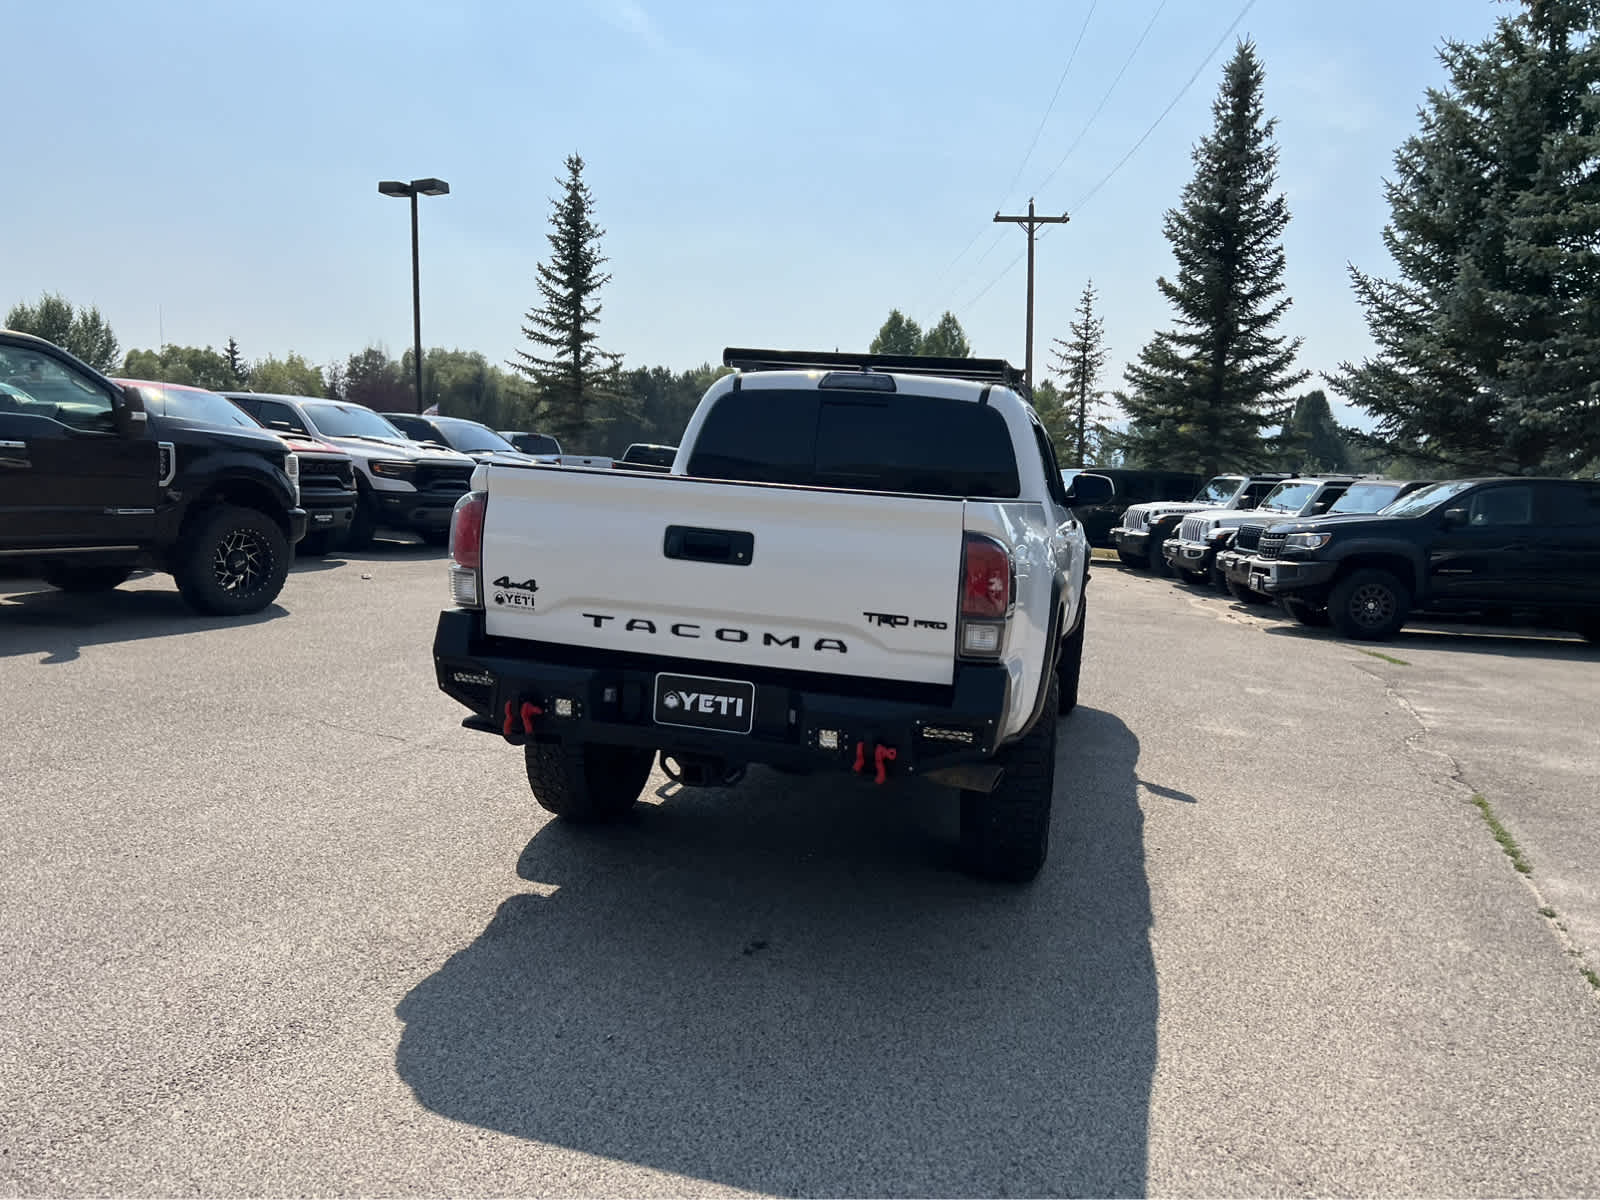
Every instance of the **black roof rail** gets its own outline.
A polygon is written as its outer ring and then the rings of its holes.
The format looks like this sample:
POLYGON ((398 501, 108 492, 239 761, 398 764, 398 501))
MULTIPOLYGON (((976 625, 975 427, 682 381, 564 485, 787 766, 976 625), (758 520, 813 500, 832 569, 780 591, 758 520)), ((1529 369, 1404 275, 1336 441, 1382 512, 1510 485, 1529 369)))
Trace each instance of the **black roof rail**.
POLYGON ((1002 359, 941 357, 913 355, 798 351, 728 347, 724 351, 722 365, 742 371, 800 370, 811 369, 878 371, 930 376, 1002 384, 1025 394, 1023 371, 1002 359))

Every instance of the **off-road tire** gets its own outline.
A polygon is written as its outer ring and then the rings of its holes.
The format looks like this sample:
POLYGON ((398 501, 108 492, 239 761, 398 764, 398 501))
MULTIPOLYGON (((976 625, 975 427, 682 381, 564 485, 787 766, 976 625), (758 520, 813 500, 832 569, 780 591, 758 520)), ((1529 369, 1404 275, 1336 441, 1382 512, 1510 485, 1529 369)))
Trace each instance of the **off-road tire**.
POLYGON ((1208 585, 1207 573, 1203 571, 1194 571, 1181 567, 1176 569, 1179 576, 1182 580, 1192 586, 1199 587, 1204 587, 1208 585))
POLYGON ((1173 573, 1173 569, 1167 562, 1163 553, 1163 547, 1165 539, 1158 539, 1152 536, 1147 543, 1147 555, 1149 570, 1158 577, 1170 577, 1173 573))
POLYGON ((90 566, 71 564, 53 564, 41 570, 41 576, 46 583, 53 587, 68 593, 94 593, 112 590, 128 579, 133 574, 133 568, 112 566, 90 566))
POLYGON ((1149 564, 1147 556, 1143 555, 1136 555, 1118 548, 1117 552, 1119 560, 1125 565, 1136 568, 1148 568, 1149 564))
POLYGON ((344 548, 354 551, 364 551, 371 547, 377 528, 377 505, 368 489, 363 488, 359 491, 358 500, 350 524, 345 531, 342 544, 344 548))
POLYGON ((1283 611, 1298 623, 1308 627, 1324 628, 1329 626, 1331 622, 1326 608, 1297 597, 1287 596, 1280 598, 1279 602, 1283 611))
POLYGON ((995 762, 1006 770, 997 788, 991 793, 963 790, 960 796, 960 855, 963 869, 979 878, 1012 883, 1030 882, 1037 876, 1047 857, 1055 774, 1059 683, 1052 674, 1044 709, 1028 735, 1000 751, 995 762))
POLYGON ((1378 568, 1361 568, 1336 581, 1329 595, 1328 610, 1332 626, 1342 636, 1362 640, 1387 640, 1399 632, 1410 610, 1411 596, 1409 588, 1391 572, 1378 568))
POLYGON ((628 812, 642 795, 655 758, 654 750, 597 744, 555 745, 530 742, 525 744, 526 775, 535 799, 541 808, 573 824, 598 824, 616 820, 628 812))
POLYGON ((1270 598, 1235 580, 1229 579, 1226 582, 1226 589, 1233 598, 1242 603, 1252 605, 1261 605, 1270 603, 1270 598))
POLYGON ((283 530, 270 516, 256 509, 224 504, 197 515, 181 539, 172 568, 180 592, 189 606, 206 615, 239 616, 262 611, 278 597, 287 576, 293 550, 283 530))
POLYGON ((1087 618, 1086 601, 1077 629, 1063 640, 1056 670, 1058 685, 1058 716, 1063 718, 1072 712, 1077 705, 1087 618))

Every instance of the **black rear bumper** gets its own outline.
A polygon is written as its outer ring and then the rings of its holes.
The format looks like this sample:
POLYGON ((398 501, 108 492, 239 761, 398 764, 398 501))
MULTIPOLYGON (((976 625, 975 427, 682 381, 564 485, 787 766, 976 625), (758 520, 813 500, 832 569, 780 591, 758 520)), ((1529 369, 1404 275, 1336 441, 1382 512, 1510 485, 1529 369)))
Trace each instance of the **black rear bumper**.
POLYGON ((961 779, 961 769, 985 763, 995 752, 1006 715, 1008 675, 1002 666, 958 664, 953 685, 918 687, 708 664, 688 660, 592 651, 484 637, 481 613, 448 609, 440 614, 433 651, 438 687, 473 713, 462 724, 519 742, 524 740, 625 745, 719 758, 732 767, 755 763, 805 770, 874 768, 876 747, 892 748, 891 773, 941 773, 958 786, 984 787, 982 782, 961 779), (655 723, 655 675, 663 672, 745 680, 756 687, 752 728, 746 735, 655 723))

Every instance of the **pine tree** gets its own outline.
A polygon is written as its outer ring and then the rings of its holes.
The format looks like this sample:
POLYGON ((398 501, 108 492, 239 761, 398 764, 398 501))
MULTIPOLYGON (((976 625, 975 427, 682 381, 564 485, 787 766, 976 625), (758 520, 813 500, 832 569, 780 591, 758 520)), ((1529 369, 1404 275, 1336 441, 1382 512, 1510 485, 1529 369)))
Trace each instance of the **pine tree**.
POLYGON ((1110 356, 1104 337, 1104 320, 1096 315, 1094 307, 1096 296, 1091 279, 1085 286, 1069 328, 1070 340, 1052 339, 1052 370, 1062 379, 1065 398, 1064 444, 1073 448, 1077 465, 1088 465, 1096 459, 1095 432, 1099 424, 1094 418, 1094 409, 1103 392, 1096 389, 1099 376, 1110 356))
POLYGON ((612 277, 599 269, 607 260, 598 250, 605 231, 594 222, 594 199, 582 176, 585 161, 575 154, 566 157, 562 196, 552 200, 551 258, 537 267, 537 284, 544 305, 527 311, 523 332, 535 350, 516 350, 517 358, 507 364, 537 384, 539 396, 535 419, 541 429, 554 434, 566 447, 581 444, 596 434, 622 408, 621 356, 598 349, 596 327, 601 308, 597 293, 612 277))
POLYGON ((1129 455, 1144 463, 1211 474, 1256 466, 1272 459, 1272 446, 1262 435, 1286 422, 1292 403, 1285 395, 1310 374, 1292 369, 1301 342, 1271 332, 1293 303, 1283 293, 1285 258, 1281 239, 1290 217, 1284 196, 1275 192, 1278 149, 1273 139, 1276 121, 1265 117, 1262 97, 1264 72, 1252 43, 1245 41, 1229 62, 1213 110, 1214 128, 1194 149, 1195 173, 1176 208, 1166 214, 1163 225, 1178 265, 1176 279, 1159 278, 1157 286, 1176 311, 1176 330, 1158 332, 1124 373, 1129 390, 1116 396, 1130 420, 1125 443, 1129 455))
POLYGON ((1287 469, 1305 472, 1347 472, 1353 469, 1354 459, 1334 417, 1325 392, 1321 389, 1312 389, 1297 399, 1281 440, 1287 469))
POLYGON ((923 333, 918 323, 895 308, 890 313, 869 346, 869 354, 892 354, 913 355, 922 353, 923 333))
POLYGON ((1377 419, 1373 442, 1386 449, 1458 474, 1570 471, 1600 453, 1600 119, 1595 93, 1600 87, 1600 0, 1520 0, 1517 14, 1499 19, 1491 36, 1475 47, 1447 41, 1440 53, 1449 83, 1428 92, 1418 131, 1395 152, 1396 176, 1385 188, 1392 215, 1383 236, 1400 278, 1387 281, 1350 269, 1378 352, 1358 365, 1345 363, 1330 381, 1340 393, 1377 419))
POLYGON ((235 339, 230 336, 225 347, 224 356, 228 369, 232 376, 235 386, 240 387, 246 386, 249 376, 248 365, 243 358, 239 347, 235 339))

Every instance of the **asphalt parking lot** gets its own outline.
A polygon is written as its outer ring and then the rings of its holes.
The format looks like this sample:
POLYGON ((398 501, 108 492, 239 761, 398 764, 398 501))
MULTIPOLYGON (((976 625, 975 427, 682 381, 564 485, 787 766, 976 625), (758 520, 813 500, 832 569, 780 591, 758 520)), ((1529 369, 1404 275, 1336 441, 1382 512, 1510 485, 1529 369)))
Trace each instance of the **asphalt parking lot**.
POLYGON ((954 797, 935 789, 791 779, 759 770, 731 791, 677 792, 658 775, 636 821, 609 831, 550 826, 528 796, 518 751, 459 728, 460 710, 435 690, 427 651, 446 583, 438 552, 390 544, 358 557, 301 563, 273 608, 243 622, 191 617, 161 576, 94 600, 0 579, 0 1013, 0 1191, 9 1194, 1329 1194, 1573 1195, 1600 1192, 1600 994, 1581 971, 1600 968, 1596 713, 1600 651, 1571 640, 1423 629, 1384 646, 1360 648, 1188 589, 1098 563, 1080 709, 1064 723, 1051 862, 1032 888, 981 886, 953 870, 954 797), (1496 842, 1472 796, 1481 794, 1526 856, 1526 877, 1496 842))

